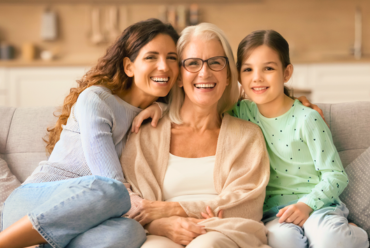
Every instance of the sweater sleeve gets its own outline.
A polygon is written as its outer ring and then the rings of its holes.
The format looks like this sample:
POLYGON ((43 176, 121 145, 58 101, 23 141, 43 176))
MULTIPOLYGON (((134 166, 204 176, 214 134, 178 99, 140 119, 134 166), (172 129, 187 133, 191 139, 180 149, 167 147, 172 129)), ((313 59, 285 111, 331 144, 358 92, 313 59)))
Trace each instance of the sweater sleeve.
POLYGON ((239 118, 240 116, 240 105, 241 101, 238 101, 229 111, 227 111, 228 114, 234 117, 235 117, 239 118))
POLYGON ((125 181, 120 163, 113 140, 112 129, 114 116, 110 107, 98 94, 93 91, 88 91, 86 90, 81 93, 77 100, 74 113, 79 125, 82 143, 83 152, 87 163, 93 175, 97 175, 118 180, 118 181, 125 182, 125 181))
POLYGON ((316 111, 312 111, 307 116, 302 130, 305 132, 305 139, 313 160, 317 172, 320 176, 320 181, 312 190, 309 194, 299 200, 299 202, 303 202, 309 206, 314 210, 317 210, 332 203, 340 202, 339 196, 348 184, 348 178, 340 159, 339 155, 333 142, 331 133, 328 127, 321 117, 316 111))

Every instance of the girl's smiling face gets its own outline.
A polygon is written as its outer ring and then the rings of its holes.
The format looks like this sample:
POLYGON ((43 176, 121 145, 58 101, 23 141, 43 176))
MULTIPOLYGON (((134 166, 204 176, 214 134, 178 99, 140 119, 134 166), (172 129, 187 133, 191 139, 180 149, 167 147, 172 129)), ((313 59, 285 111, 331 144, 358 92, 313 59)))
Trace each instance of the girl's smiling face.
POLYGON ((258 105, 268 105, 283 102, 285 96, 284 93, 284 83, 288 82, 292 74, 293 68, 291 64, 284 68, 277 52, 271 48, 265 45, 262 45, 255 48, 249 52, 243 61, 240 70, 239 79, 248 97, 258 105))

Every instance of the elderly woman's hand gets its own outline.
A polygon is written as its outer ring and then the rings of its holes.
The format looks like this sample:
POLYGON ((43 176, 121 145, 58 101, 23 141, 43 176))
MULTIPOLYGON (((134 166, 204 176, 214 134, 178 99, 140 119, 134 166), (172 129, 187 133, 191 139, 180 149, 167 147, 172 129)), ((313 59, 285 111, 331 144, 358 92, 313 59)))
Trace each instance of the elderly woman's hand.
MULTIPOLYGON (((204 219, 208 219, 211 218, 216 217, 212 210, 208 205, 206 208, 206 213, 202 212, 201 215, 202 215, 204 219)), ((223 218, 223 210, 220 210, 217 215, 218 218, 223 218)))
POLYGON ((174 242, 181 245, 187 245, 195 238, 201 235, 206 233, 204 226, 197 224, 202 221, 201 219, 178 217, 174 216, 172 217, 164 218, 156 220, 151 223, 147 226, 148 233, 155 235, 164 236, 170 239, 174 242))
POLYGON ((149 201, 151 200, 142 199, 138 204, 135 212, 127 217, 134 219, 139 222, 143 226, 157 219, 173 216, 180 216, 187 217, 187 215, 179 203, 175 202, 149 201))

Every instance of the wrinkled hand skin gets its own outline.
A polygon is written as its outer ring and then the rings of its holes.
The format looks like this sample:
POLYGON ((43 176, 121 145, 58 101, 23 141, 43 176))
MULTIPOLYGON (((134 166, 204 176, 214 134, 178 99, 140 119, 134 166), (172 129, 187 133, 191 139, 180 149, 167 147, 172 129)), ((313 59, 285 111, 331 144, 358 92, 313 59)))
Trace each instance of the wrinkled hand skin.
POLYGON ((188 217, 186 213, 179 203, 177 202, 149 201, 151 200, 142 199, 138 204, 136 211, 128 217, 134 219, 139 222, 143 226, 157 219, 174 216, 188 217))
POLYGON ((129 218, 135 219, 137 221, 143 226, 157 219, 168 217, 168 208, 167 210, 165 206, 166 206, 165 202, 155 201, 151 201, 144 199, 142 199, 138 204, 136 211, 130 215, 129 214, 129 218))
POLYGON ((148 230, 150 234, 162 236, 166 237, 170 239, 174 242, 181 245, 187 245, 195 238, 201 235, 206 233, 205 227, 198 224, 203 219, 198 219, 186 217, 182 217, 172 216, 173 217, 164 218, 156 220, 151 223, 147 226, 147 230, 148 230))

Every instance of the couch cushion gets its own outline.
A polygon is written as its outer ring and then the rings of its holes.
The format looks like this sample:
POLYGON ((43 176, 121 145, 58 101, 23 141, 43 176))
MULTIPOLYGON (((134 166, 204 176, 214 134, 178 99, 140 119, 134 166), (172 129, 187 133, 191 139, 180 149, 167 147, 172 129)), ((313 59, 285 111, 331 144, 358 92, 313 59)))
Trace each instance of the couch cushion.
POLYGON ((3 154, 3 158, 7 161, 9 168, 13 174, 17 177, 19 181, 23 183, 28 176, 30 176, 35 169, 39 164, 42 161, 47 160, 47 155, 45 151, 44 152, 20 153, 3 154))
POLYGON ((8 136, 9 130, 13 116, 14 113, 16 109, 11 107, 1 107, 0 105, 0 114, 1 118, 0 125, 0 154, 4 153, 8 136))
POLYGON ((6 161, 0 158, 0 224, 1 222, 3 204, 7 198, 13 190, 20 186, 20 183, 17 178, 13 175, 9 169, 7 164, 6 161))
POLYGON ((42 138, 47 136, 47 127, 52 127, 55 123, 56 119, 53 115, 55 108, 53 107, 40 107, 38 108, 17 108, 13 116, 12 122, 10 127, 6 146, 5 151, 6 154, 21 153, 28 152, 26 153, 37 152, 45 152, 45 142, 43 142, 42 138))
MULTIPOLYGON (((0 108, 0 111, 7 113, 7 116, 11 116, 10 120, 11 122, 6 132, 0 130, 0 139, 4 147, 0 153, 0 157, 4 158, 13 174, 22 182, 29 176, 38 165, 40 161, 47 159, 47 154, 45 148, 45 142, 41 139, 47 135, 47 128, 52 126, 56 123, 56 118, 52 113, 57 109, 54 107, 39 107, 37 108, 0 108)), ((7 125, 3 118, 0 122, 1 126, 7 125)))
POLYGON ((341 157, 343 164, 345 167, 355 159, 360 154, 365 150, 370 147, 370 106, 369 102, 348 102, 350 103, 328 104, 318 104, 321 109, 323 110, 324 114, 332 133, 334 143, 341 157))
POLYGON ((370 183, 369 179, 370 177, 370 147, 362 154, 350 164, 346 167, 346 171, 348 175, 349 179, 349 184, 343 192, 340 197, 342 201, 346 204, 349 210, 349 214, 348 219, 361 227, 367 232, 370 238, 370 193, 369 195, 370 183))

